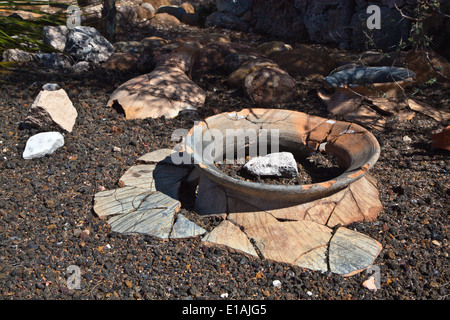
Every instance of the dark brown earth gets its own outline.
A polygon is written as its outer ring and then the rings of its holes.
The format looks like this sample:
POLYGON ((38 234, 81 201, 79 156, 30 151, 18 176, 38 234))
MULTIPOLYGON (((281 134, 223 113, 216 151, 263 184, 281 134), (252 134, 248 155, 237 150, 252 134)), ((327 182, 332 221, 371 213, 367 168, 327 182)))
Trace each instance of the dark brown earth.
MULTIPOLYGON (((101 190, 115 188, 120 177, 143 154, 161 148, 173 147, 177 141, 171 141, 171 134, 175 129, 191 127, 194 122, 220 112, 238 111, 253 106, 241 91, 228 89, 225 76, 211 75, 197 82, 207 92, 206 105, 196 116, 181 115, 174 119, 125 120, 123 115, 105 106, 110 94, 122 83, 138 74, 92 71, 78 76, 39 69, 32 66, 15 66, 9 74, 0 74, 0 299, 170 299, 221 299, 221 295, 227 293, 228 299, 345 300, 375 299, 400 300, 416 299, 449 300, 448 219, 450 187, 449 178, 450 164, 448 151, 431 148, 431 134, 447 126, 421 114, 406 122, 389 121, 385 131, 373 133, 381 144, 381 155, 371 173, 378 181, 383 210, 376 221, 369 223, 357 223, 347 226, 378 240, 384 247, 374 264, 380 268, 381 289, 373 293, 361 285, 369 276, 364 272, 348 278, 332 274, 324 274, 280 263, 248 257, 228 249, 204 246, 199 238, 176 241, 164 241, 144 235, 125 235, 113 233, 106 221, 98 218, 92 210, 94 194, 101 190), (65 135, 65 145, 50 156, 32 160, 21 159, 25 143, 38 130, 25 128, 21 124, 40 89, 47 82, 58 83, 68 94, 78 111, 78 118, 73 132, 65 135), (77 265, 81 270, 81 290, 72 290, 67 287, 69 265, 77 265), (282 281, 280 289, 273 286, 273 280, 282 281), (113 152, 114 147, 122 148, 120 152, 113 152), (411 142, 403 141, 407 135, 411 142)), ((320 79, 297 77, 296 100, 275 106, 331 118, 315 91, 322 86, 320 79)), ((435 107, 448 109, 450 98, 442 83, 436 82, 428 86, 420 86, 409 89, 416 99, 424 101, 435 107)), ((183 26, 175 30, 147 29, 146 33, 128 33, 140 38, 151 35, 172 39, 194 29, 183 26)), ((274 38, 224 31, 235 41, 255 45, 274 38)), ((220 218, 201 219, 189 208, 183 208, 181 212, 209 230, 220 222, 220 218)), ((357 55, 335 48, 315 45, 326 52, 340 52, 350 56, 357 55)), ((198 32, 218 31, 203 29, 198 32)))

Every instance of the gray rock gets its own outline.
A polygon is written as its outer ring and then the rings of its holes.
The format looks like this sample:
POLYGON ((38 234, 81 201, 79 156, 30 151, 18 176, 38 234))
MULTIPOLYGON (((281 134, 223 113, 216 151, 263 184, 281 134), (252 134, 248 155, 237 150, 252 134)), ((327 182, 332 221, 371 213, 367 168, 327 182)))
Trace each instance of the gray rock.
POLYGON ((26 144, 25 149, 23 153, 23 158, 26 159, 40 158, 53 153, 53 152, 64 145, 64 137, 58 132, 46 132, 42 133, 39 133, 29 138, 26 144))
POLYGON ((265 156, 257 157, 252 159, 245 164, 244 167, 250 174, 257 176, 279 176, 293 177, 299 174, 298 173, 297 164, 294 157, 292 153, 286 152, 281 152, 277 153, 272 153, 265 156))
POLYGON ((72 63, 71 59, 65 55, 61 53, 36 53, 35 55, 38 62, 46 68, 55 69, 59 69, 70 68, 72 63))
POLYGON ((241 15, 251 8, 253 1, 254 0, 216 0, 216 2, 217 10, 221 12, 227 12, 236 15, 240 16, 241 15))
POLYGON ((89 62, 85 61, 80 61, 78 62, 72 66, 72 71, 76 73, 80 73, 88 71, 90 66, 89 62))
POLYGON ((105 38, 93 27, 82 26, 78 27, 75 27, 68 33, 65 51, 78 59, 98 64, 107 60, 114 52, 114 48, 110 42, 105 38))
POLYGON ((35 60, 35 55, 31 53, 18 49, 8 49, 3 52, 2 58, 3 57, 3 62, 26 62, 35 60))
POLYGON ((58 84, 51 83, 47 83, 43 85, 42 90, 49 91, 55 91, 61 89, 58 84))
POLYGON ((44 26, 43 29, 43 42, 48 45, 62 52, 65 48, 68 32, 69 34, 69 30, 66 25, 61 25, 59 26, 44 26))

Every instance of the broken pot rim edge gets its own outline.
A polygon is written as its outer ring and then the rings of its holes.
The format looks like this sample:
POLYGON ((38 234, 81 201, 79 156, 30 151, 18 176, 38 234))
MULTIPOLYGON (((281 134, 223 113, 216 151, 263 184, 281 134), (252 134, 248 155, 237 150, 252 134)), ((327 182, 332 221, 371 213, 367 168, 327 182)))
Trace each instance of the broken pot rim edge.
MULTIPOLYGON (((299 196, 306 195, 310 196, 315 193, 319 194, 336 192, 342 190, 350 184, 360 179, 374 166, 380 156, 381 150, 377 139, 366 129, 356 124, 352 123, 354 125, 360 127, 365 131, 372 141, 375 147, 376 147, 369 161, 358 168, 350 171, 345 171, 340 175, 329 180, 324 181, 311 184, 295 185, 266 184, 236 179, 220 171, 211 168, 198 159, 189 145, 190 139, 187 139, 186 151, 192 159, 194 164, 200 171, 204 173, 212 180, 221 185, 225 186, 230 189, 240 192, 246 191, 260 194, 269 193, 282 194, 286 196, 299 196)), ((237 115, 246 113, 250 110, 255 111, 270 111, 270 109, 260 108, 247 108, 240 111, 235 111, 231 112, 237 115)), ((326 118, 310 115, 302 112, 284 109, 273 109, 275 110, 306 115, 309 117, 321 118, 327 120, 326 118)), ((207 118, 192 127, 188 133, 188 137, 192 136, 193 129, 198 126, 206 125, 208 127, 207 118)), ((225 112, 209 117, 210 118, 230 114, 230 112, 225 112)), ((339 122, 337 119, 332 121, 339 122)))

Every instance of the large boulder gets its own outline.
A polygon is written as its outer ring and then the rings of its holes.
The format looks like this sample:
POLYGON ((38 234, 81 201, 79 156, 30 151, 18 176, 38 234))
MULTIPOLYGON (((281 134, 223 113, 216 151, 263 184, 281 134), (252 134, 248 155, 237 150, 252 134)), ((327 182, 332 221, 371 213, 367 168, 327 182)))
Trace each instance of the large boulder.
POLYGON ((110 42, 105 38, 93 27, 79 26, 72 29, 67 36, 65 51, 73 56, 77 59, 95 63, 98 64, 107 60, 112 53, 114 53, 114 48, 110 42))
POLYGON ((156 68, 150 73, 139 76, 124 83, 115 90, 106 105, 113 107, 116 103, 122 108, 125 113, 126 119, 135 119, 156 118, 162 116, 168 118, 172 118, 178 116, 179 112, 187 110, 194 111, 203 106, 206 98, 205 92, 193 82, 187 76, 182 70, 172 67, 163 66, 156 68))

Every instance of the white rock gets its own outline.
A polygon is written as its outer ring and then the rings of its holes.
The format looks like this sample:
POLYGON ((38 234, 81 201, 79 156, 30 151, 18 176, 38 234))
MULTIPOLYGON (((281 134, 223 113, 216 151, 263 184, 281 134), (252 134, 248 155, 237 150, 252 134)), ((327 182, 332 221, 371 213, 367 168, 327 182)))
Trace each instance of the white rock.
POLYGON ((29 138, 26 144, 25 149, 23 153, 23 158, 26 159, 40 158, 53 153, 56 150, 64 145, 64 137, 58 132, 46 132, 42 133, 39 133, 29 138))
POLYGON ((272 153, 265 156, 253 158, 244 165, 244 167, 250 174, 258 176, 283 176, 292 177, 298 175, 297 164, 294 157, 292 153, 286 152, 280 152, 278 153, 272 153))
POLYGON ((228 298, 229 294, 228 296, 228 293, 223 293, 219 296, 222 298, 228 298))
POLYGON ((44 90, 39 93, 32 105, 24 122, 32 126, 39 127, 50 126, 55 124, 64 130, 71 132, 75 123, 78 114, 67 94, 62 88, 58 90, 50 91, 44 90))
POLYGON ((276 288, 280 288, 282 284, 280 280, 274 280, 273 282, 273 286, 276 288))

